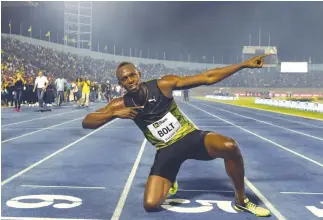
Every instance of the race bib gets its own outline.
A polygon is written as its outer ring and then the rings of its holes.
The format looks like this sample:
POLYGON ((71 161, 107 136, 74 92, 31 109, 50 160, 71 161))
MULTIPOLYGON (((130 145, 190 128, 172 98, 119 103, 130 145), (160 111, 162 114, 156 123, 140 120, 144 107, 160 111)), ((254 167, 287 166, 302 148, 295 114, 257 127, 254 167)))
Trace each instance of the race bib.
POLYGON ((164 117, 157 121, 149 125, 148 124, 148 128, 154 137, 159 140, 165 142, 167 142, 173 138, 176 133, 181 127, 181 125, 179 121, 169 112, 164 116, 164 117))

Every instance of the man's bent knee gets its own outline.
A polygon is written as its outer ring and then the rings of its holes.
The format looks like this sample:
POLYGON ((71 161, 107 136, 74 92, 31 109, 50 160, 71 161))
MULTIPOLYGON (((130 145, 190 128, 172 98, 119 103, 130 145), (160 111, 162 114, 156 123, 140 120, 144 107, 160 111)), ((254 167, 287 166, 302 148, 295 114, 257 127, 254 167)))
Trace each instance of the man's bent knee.
POLYGON ((238 145, 236 141, 231 138, 227 138, 229 139, 225 140, 224 145, 225 151, 227 152, 227 156, 230 157, 240 157, 241 155, 241 153, 238 145))
POLYGON ((146 211, 147 212, 154 212, 159 210, 160 208, 160 201, 154 200, 145 200, 144 203, 144 208, 146 211))

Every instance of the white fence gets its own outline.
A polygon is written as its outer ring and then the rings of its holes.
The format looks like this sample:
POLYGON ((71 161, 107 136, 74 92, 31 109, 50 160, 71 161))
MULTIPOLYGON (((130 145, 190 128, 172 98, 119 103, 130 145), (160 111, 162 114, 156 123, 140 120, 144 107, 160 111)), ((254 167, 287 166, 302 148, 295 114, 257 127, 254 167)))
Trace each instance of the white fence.
POLYGON ((283 100, 265 99, 261 99, 259 98, 255 100, 256 105, 257 104, 263 104, 273 106, 288 108, 290 108, 307 111, 322 112, 323 112, 323 104, 318 103, 314 102, 307 102, 293 101, 283 100))

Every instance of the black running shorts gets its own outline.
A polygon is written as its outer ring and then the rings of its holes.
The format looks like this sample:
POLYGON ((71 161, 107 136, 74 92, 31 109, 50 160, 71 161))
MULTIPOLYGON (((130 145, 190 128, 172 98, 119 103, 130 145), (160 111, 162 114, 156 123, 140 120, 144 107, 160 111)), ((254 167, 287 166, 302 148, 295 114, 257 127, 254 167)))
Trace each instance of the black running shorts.
POLYGON ((209 156, 204 143, 204 139, 208 132, 209 131, 194 130, 178 141, 167 147, 157 150, 155 157, 154 163, 151 169, 150 175, 155 175, 160 176, 167 179, 172 182, 174 182, 182 163, 187 159, 204 160, 210 160, 215 159, 209 156))

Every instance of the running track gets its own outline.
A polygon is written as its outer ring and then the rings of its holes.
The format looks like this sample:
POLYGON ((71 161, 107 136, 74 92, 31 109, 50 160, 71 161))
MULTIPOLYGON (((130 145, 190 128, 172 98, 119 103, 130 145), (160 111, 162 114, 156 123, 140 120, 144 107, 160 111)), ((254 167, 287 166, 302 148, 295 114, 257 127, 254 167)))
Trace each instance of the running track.
MULTIPOLYGON (((146 213, 142 206, 144 187, 154 156, 155 148, 148 143, 132 121, 117 119, 96 130, 85 130, 81 128, 81 122, 86 113, 103 105, 97 104, 89 109, 78 110, 70 106, 42 113, 36 112, 29 108, 20 113, 13 112, 12 109, 2 109, 1 140, 2 160, 1 219, 119 219, 123 220, 178 219, 219 219, 238 220, 259 218, 247 213, 236 213, 232 208, 233 190, 224 169, 223 161, 219 159, 210 162, 188 161, 184 163, 178 177, 180 189, 174 200, 164 204, 165 211, 154 213, 146 213)), ((289 219, 296 220, 323 219, 323 121, 307 119, 194 99, 188 103, 177 101, 183 113, 201 129, 214 131, 234 138, 239 144, 244 157, 246 173, 246 187, 249 197, 258 203, 271 209, 273 215, 266 219, 289 219)))

